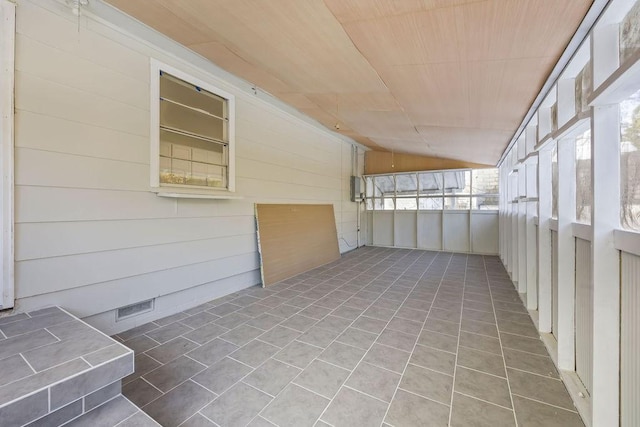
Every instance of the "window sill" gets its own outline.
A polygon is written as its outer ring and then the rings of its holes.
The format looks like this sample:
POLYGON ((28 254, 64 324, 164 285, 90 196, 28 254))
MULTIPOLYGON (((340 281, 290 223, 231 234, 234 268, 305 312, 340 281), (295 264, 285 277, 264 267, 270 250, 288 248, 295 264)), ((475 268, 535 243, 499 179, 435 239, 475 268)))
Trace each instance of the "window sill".
POLYGON ((204 199, 243 199, 243 196, 238 196, 226 190, 209 190, 209 191, 197 189, 169 187, 152 188, 152 190, 158 197, 175 198, 204 199))

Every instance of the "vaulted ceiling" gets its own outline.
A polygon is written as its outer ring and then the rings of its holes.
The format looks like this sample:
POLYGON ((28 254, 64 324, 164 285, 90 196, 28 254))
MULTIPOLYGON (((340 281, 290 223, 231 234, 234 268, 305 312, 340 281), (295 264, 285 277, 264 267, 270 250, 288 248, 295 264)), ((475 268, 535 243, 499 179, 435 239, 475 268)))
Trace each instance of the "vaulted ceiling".
POLYGON ((591 0, 108 0, 111 4, 207 58, 222 68, 243 78, 284 101, 333 130, 346 135, 374 149, 448 158, 487 164, 496 163, 591 4, 591 0))

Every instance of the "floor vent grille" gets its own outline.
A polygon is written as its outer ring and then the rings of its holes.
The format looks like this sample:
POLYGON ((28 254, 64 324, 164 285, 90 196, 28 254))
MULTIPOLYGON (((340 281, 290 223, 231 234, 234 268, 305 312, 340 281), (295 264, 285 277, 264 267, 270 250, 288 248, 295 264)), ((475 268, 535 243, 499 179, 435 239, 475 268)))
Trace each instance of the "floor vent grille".
POLYGON ((148 300, 118 308, 116 312, 116 321, 120 321, 137 315, 151 311, 154 309, 154 299, 150 299, 148 300))

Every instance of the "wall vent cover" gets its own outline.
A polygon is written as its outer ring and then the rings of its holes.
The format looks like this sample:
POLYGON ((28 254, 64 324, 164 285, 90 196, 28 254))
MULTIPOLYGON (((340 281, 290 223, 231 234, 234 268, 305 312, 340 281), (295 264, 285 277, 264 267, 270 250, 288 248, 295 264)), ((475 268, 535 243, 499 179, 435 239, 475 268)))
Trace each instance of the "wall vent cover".
POLYGON ((124 319, 144 313, 154 310, 154 299, 150 299, 148 300, 118 308, 116 312, 116 321, 124 320, 124 319))

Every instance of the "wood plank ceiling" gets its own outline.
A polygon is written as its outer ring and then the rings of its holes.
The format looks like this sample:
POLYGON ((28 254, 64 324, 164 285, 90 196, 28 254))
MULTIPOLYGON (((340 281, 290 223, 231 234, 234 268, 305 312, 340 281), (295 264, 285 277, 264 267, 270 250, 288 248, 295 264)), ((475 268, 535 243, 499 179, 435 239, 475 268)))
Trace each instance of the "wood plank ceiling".
POLYGON ((333 130, 339 123, 339 132, 375 149, 455 159, 486 164, 495 164, 590 6, 593 0, 190 0, 105 0, 114 6, 197 52, 228 71, 241 77, 293 106, 333 130))

